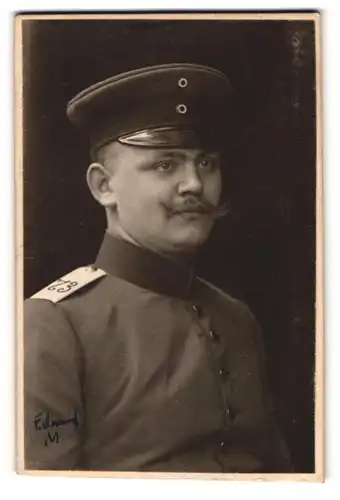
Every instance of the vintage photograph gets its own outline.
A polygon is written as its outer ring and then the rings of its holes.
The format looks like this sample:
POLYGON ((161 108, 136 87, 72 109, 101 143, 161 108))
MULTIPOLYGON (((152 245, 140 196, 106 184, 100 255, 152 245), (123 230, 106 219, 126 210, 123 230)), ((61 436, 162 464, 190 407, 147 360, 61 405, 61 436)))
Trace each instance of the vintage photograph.
POLYGON ((319 13, 263 14, 169 14, 35 14, 17 15, 15 21, 15 79, 17 231, 17 467, 20 472, 47 471, 90 474, 102 472, 146 475, 150 473, 226 478, 238 475, 267 479, 274 477, 321 481, 323 477, 322 363, 321 202, 320 49, 319 13))

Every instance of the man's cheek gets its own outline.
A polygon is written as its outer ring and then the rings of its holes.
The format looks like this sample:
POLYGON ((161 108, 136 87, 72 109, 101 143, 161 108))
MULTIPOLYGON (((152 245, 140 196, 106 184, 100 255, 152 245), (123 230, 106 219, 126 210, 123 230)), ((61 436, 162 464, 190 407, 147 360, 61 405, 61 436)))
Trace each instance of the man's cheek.
POLYGON ((206 188, 204 192, 206 199, 212 203, 217 204, 219 203, 221 196, 221 186, 220 184, 216 182, 212 182, 211 184, 206 186, 206 188))

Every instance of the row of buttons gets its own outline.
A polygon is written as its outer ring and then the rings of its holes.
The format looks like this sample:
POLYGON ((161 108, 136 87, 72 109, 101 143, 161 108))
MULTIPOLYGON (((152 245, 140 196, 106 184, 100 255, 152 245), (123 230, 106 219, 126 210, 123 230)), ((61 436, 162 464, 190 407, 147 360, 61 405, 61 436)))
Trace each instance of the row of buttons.
MULTIPOLYGON (((177 113, 181 114, 185 114, 187 111, 187 106, 184 104, 178 104, 176 107, 176 109, 177 113)), ((178 80, 178 85, 180 88, 184 88, 188 86, 188 80, 185 78, 183 77, 178 80)))
MULTIPOLYGON (((224 368, 220 368, 218 371, 220 378, 224 381, 227 379, 230 374, 230 372, 224 368)), ((236 414, 232 411, 230 407, 226 406, 224 406, 223 410, 226 416, 227 416, 232 420, 234 420, 236 414)), ((209 336, 212 341, 215 342, 219 339, 219 336, 217 332, 216 333, 213 329, 209 329, 209 336)), ((192 304, 192 309, 195 314, 195 315, 199 317, 201 315, 201 311, 200 307, 196 304, 192 304)), ((225 442, 222 440, 220 443, 220 447, 222 450, 225 446, 225 442)))
MULTIPOLYGON (((210 329, 209 332, 209 336, 211 340, 216 341, 219 339, 219 335, 212 329, 210 329)), ((192 308, 193 312, 199 317, 201 312, 199 306, 198 306, 194 304, 193 303, 192 308)))

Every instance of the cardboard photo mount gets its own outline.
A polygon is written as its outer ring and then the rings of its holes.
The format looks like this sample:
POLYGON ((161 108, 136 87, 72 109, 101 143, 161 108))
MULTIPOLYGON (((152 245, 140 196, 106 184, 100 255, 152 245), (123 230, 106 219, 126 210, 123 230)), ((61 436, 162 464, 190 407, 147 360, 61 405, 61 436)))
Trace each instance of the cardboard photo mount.
POLYGON ((253 481, 287 481, 320 482, 324 481, 324 367, 323 264, 323 217, 322 154, 321 59, 321 25, 320 14, 316 12, 291 12, 213 13, 172 13, 90 14, 28 14, 19 14, 15 16, 15 59, 14 63, 15 89, 15 151, 16 225, 16 388, 16 469, 21 474, 58 476, 62 475, 94 477, 124 477, 182 479, 228 480, 253 481), (99 472, 79 471, 41 471, 26 470, 24 464, 23 399, 23 326, 24 268, 24 202, 23 159, 25 153, 23 135, 24 120, 23 113, 25 105, 23 97, 23 69, 25 65, 22 50, 22 26, 24 21, 37 21, 64 20, 68 22, 84 20, 170 20, 187 20, 194 23, 198 20, 213 21, 231 20, 236 22, 249 21, 310 21, 314 23, 315 35, 315 64, 316 126, 316 184, 315 203, 316 225, 316 251, 315 274, 316 281, 315 294, 316 299, 315 318, 315 467, 315 473, 271 474, 244 474, 234 473, 230 474, 146 472, 123 472, 103 471, 99 472))

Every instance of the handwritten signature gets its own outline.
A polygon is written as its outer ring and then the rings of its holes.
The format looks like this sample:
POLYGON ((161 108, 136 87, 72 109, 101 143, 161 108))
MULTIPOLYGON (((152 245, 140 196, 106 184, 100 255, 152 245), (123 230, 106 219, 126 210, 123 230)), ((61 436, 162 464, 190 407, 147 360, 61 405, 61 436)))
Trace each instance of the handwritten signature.
POLYGON ((79 411, 75 409, 72 416, 68 418, 64 419, 56 419, 51 416, 50 412, 40 412, 36 414, 33 421, 36 431, 47 431, 44 442, 45 446, 47 446, 49 442, 59 443, 60 436, 59 431, 54 429, 63 426, 72 425, 76 428, 80 427, 79 411))

